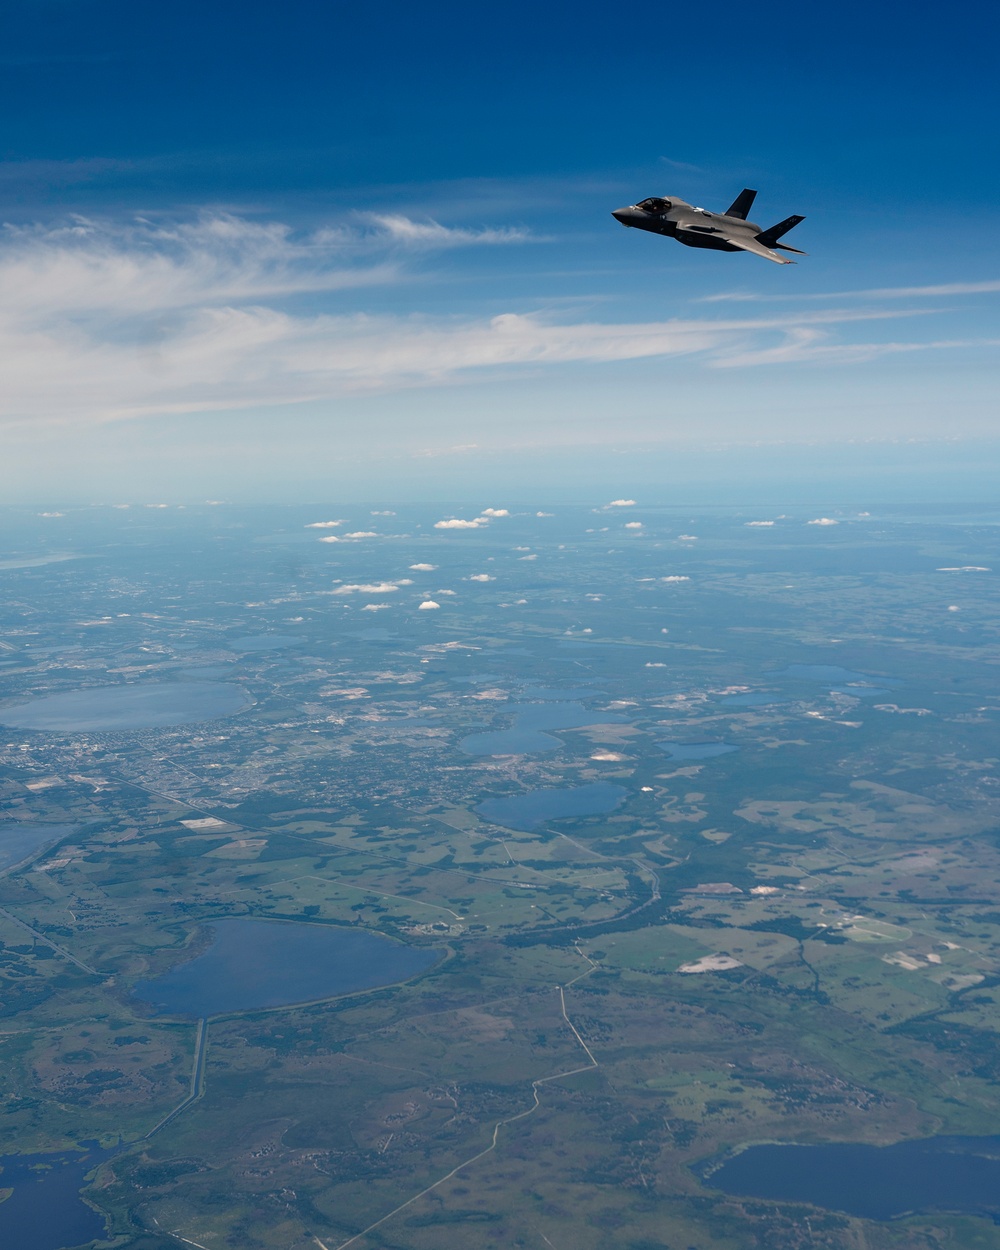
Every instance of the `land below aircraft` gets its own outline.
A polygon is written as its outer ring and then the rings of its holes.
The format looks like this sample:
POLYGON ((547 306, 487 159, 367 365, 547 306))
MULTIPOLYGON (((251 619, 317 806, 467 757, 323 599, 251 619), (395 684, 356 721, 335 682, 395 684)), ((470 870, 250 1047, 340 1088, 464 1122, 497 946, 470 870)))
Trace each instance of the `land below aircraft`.
POLYGON ((779 264, 796 263, 779 252, 806 253, 777 241, 794 227, 804 220, 803 216, 793 215, 766 230, 746 219, 757 194, 757 190, 743 189, 725 213, 713 213, 675 197, 650 197, 636 204, 614 210, 612 214, 622 225, 643 230, 673 238, 686 246, 721 251, 746 251, 779 264))

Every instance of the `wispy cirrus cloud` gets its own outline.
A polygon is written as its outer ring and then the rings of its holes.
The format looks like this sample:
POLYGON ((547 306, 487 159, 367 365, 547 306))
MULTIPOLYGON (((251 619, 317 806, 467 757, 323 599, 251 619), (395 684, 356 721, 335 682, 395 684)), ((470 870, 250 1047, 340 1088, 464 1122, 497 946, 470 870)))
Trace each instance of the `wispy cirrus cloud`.
POLYGON ((478 374, 493 378, 506 371, 663 358, 700 357, 708 368, 862 361, 883 353, 986 345, 990 340, 846 343, 840 336, 848 325, 923 314, 924 308, 837 307, 778 315, 719 318, 711 316, 624 323, 561 319, 538 311, 509 311, 496 316, 357 312, 358 291, 411 279, 421 258, 433 249, 521 242, 520 231, 456 229, 399 215, 356 217, 312 233, 225 213, 204 213, 182 220, 138 217, 122 223, 77 218, 54 227, 5 227, 0 233, 0 423, 90 424, 176 413, 291 405, 346 395, 442 384, 478 374))
POLYGON ((916 286, 861 289, 831 292, 792 293, 777 295, 743 291, 722 292, 700 297, 700 303, 745 302, 751 303, 830 300, 891 300, 915 298, 929 298, 1000 293, 1000 278, 970 282, 956 282, 916 286))
POLYGON ((531 240, 532 236, 527 230, 519 228, 484 228, 476 229, 448 227, 433 220, 417 221, 400 214, 371 214, 369 220, 389 238, 398 242, 420 248, 448 248, 475 245, 502 245, 522 243, 531 240))

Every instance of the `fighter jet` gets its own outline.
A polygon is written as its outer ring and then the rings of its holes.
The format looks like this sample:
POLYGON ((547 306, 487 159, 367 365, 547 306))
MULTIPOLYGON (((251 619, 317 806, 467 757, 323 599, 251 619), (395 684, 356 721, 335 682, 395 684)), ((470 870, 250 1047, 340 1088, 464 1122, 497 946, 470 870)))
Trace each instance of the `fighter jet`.
POLYGON ((612 214, 622 225, 672 237, 686 246, 724 251, 746 251, 780 264, 796 263, 774 249, 804 255, 808 254, 777 241, 803 220, 804 216, 792 215, 766 231, 746 219, 758 192, 744 188, 724 214, 712 213, 676 197, 650 197, 637 204, 614 210, 612 214))

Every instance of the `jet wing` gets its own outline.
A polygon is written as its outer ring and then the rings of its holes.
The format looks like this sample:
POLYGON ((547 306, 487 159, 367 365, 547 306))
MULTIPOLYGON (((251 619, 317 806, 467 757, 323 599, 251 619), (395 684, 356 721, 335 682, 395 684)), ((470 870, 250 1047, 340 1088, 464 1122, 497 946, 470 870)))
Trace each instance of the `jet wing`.
POLYGON ((726 233, 722 235, 726 242, 735 247, 744 250, 780 264, 797 263, 780 255, 754 238, 741 235, 737 237, 726 233))

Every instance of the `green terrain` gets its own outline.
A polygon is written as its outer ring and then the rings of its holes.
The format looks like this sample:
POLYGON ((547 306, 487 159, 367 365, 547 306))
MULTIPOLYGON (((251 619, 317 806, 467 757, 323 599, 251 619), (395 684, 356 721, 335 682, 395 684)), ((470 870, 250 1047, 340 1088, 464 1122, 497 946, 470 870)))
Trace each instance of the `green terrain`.
POLYGON ((881 1223, 809 1206, 729 1196, 712 1186, 710 1162, 754 1141, 887 1143, 937 1135, 992 1135, 1000 1124, 1000 655, 996 584, 1000 539, 992 515, 840 514, 838 526, 809 527, 810 512, 753 528, 754 514, 580 508, 496 519, 476 531, 436 531, 426 508, 347 523, 379 537, 320 545, 317 510, 96 511, 58 523, 14 517, 10 557, 49 551, 79 558, 1 570, 0 712, 51 694, 124 683, 218 680, 238 684, 253 702, 237 714, 173 727, 95 730, 0 727, 0 831, 27 824, 71 826, 0 875, 0 1086, 4 1154, 46 1153, 91 1140, 123 1149, 94 1172, 85 1198, 109 1218, 108 1245, 145 1250, 345 1250, 534 1247, 556 1250, 933 1249, 1000 1247, 1000 1229, 985 1213, 925 1214, 881 1223), (132 989, 204 951, 223 916, 365 927, 443 956, 410 982, 301 1005, 194 1019, 153 1014, 132 989), (623 787, 623 802, 603 815, 544 820, 529 831, 493 824, 475 810, 483 800, 601 782, 623 787), (510 729, 519 709, 564 701, 585 707, 591 724, 543 730, 556 741, 547 751, 472 756, 460 746, 467 735, 510 729), (738 746, 711 758, 671 757, 663 742, 738 746))

